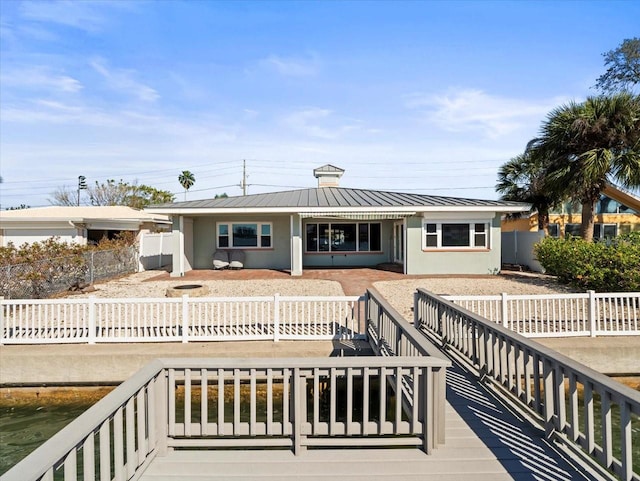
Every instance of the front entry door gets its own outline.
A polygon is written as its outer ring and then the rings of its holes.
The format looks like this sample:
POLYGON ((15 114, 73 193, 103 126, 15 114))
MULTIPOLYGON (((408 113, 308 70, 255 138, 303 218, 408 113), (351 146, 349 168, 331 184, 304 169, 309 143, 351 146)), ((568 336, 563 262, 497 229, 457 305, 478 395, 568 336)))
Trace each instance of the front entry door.
POLYGON ((405 243, 404 234, 405 236, 404 227, 404 221, 399 221, 394 223, 393 248, 393 262, 396 263, 404 264, 404 249, 405 243))

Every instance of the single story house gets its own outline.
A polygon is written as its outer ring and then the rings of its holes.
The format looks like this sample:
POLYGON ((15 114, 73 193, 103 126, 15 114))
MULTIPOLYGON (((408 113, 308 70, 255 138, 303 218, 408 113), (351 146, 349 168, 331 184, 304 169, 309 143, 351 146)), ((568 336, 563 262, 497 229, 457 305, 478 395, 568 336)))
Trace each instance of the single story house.
POLYGON ((344 171, 330 164, 313 170, 318 182, 317 188, 204 200, 187 201, 148 207, 145 211, 173 216, 173 276, 181 276, 191 269, 211 269, 215 250, 244 250, 244 267, 287 270, 293 275, 301 275, 305 267, 359 267, 391 262, 401 264, 406 274, 487 274, 497 272, 501 267, 500 227, 501 217, 504 213, 529 211, 530 206, 521 203, 487 200, 476 200, 338 187, 339 180, 344 171))
MULTIPOLYGON (((636 231, 640 231, 640 197, 633 193, 620 188, 612 184, 608 184, 604 189, 595 211, 594 239, 601 239, 614 237, 618 235, 636 231)), ((580 236, 581 223, 581 204, 573 202, 565 202, 557 209, 550 212, 549 235, 553 237, 564 237, 568 235, 580 236)), ((527 216, 516 219, 507 217, 503 218, 502 227, 502 232, 538 232, 538 215, 536 211, 527 216)))
POLYGON ((59 237, 61 241, 83 245, 92 242, 97 242, 104 237, 111 238, 124 231, 133 231, 139 234, 146 231, 169 230, 171 223, 169 216, 148 212, 124 206, 51 206, 47 207, 0 211, 0 246, 6 247, 10 241, 17 246, 27 243, 47 240, 52 237, 59 237))

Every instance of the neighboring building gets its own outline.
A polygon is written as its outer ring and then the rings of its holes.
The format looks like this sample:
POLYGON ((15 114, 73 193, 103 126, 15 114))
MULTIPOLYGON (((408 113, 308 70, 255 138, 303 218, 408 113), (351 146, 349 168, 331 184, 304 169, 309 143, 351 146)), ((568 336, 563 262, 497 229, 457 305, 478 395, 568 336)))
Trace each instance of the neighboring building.
MULTIPOLYGON (((596 210, 594 230, 594 239, 601 239, 614 237, 618 235, 640 230, 640 197, 609 184, 604 190, 600 200, 596 206, 596 210)), ((579 236, 581 224, 581 204, 568 202, 559 209, 550 213, 549 235, 555 237, 563 237, 567 235, 579 236)), ((504 218, 502 224, 502 232, 521 231, 527 231, 534 232, 538 230, 538 216, 536 212, 528 216, 517 219, 504 218)))
POLYGON ((146 212, 155 212, 172 216, 174 236, 172 276, 180 276, 192 269, 212 269, 213 253, 218 249, 241 249, 245 251, 245 267, 289 270, 292 275, 301 275, 304 267, 359 267, 391 262, 402 264, 406 274, 485 274, 497 272, 501 267, 500 222, 503 213, 528 211, 531 206, 513 202, 465 199, 337 187, 344 170, 330 165, 313 170, 319 184, 316 188, 206 200, 180 202, 147 208, 146 212))
POLYGON ((17 246, 38 241, 43 241, 52 237, 59 237, 60 241, 84 245, 91 242, 97 242, 104 237, 111 238, 124 231, 134 231, 138 233, 148 231, 169 230, 171 223, 170 219, 164 215, 150 213, 124 206, 68 207, 52 206, 50 207, 34 208, 6 211, 0 211, 0 245, 6 247, 10 241, 17 246))

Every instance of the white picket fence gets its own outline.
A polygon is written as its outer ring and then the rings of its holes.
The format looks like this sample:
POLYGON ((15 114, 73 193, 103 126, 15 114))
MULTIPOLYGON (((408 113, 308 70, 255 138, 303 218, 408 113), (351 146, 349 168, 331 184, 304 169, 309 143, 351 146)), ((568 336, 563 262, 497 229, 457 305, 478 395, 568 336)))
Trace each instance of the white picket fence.
POLYGON ((224 340, 282 340, 365 339, 365 296, 315 297, 285 297, 277 294, 273 296, 233 298, 191 298, 185 295, 181 298, 140 298, 106 299, 97 298, 41 300, 0 300, 0 344, 94 343, 219 341, 224 340))
POLYGON ((640 292, 624 293, 599 293, 589 291, 585 293, 546 295, 511 295, 505 294, 490 296, 442 296, 446 299, 470 311, 527 337, 550 337, 640 335, 640 292))

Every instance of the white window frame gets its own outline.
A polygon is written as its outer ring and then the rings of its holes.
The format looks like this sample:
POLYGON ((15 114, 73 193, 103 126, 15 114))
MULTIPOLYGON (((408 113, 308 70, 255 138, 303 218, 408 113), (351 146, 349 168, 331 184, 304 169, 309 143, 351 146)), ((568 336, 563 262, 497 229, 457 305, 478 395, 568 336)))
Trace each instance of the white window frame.
POLYGON ((605 238, 604 232, 606 227, 613 227, 615 231, 615 233, 613 237, 617 237, 618 235, 618 225, 614 223, 594 223, 594 233, 593 238, 599 240, 603 240, 607 238, 606 236, 605 238), (600 232, 600 236, 598 237, 597 238, 595 234, 596 226, 599 225, 600 232))
POLYGON ((273 222, 267 222, 245 221, 235 220, 233 221, 217 222, 215 227, 216 243, 217 248, 222 250, 227 249, 274 249, 274 241, 273 222), (233 224, 245 224, 256 225, 257 231, 257 246, 234 246, 233 233, 233 224), (220 247, 220 226, 225 225, 227 226, 229 245, 225 247, 220 247), (268 225, 270 234, 269 233, 270 242, 270 246, 262 246, 262 226, 268 225))
POLYGON ((492 221, 486 219, 460 220, 456 219, 446 220, 439 220, 424 219, 422 226, 422 249, 426 251, 433 250, 489 250, 491 247, 491 231, 492 221), (469 245, 465 246, 442 246, 442 226, 446 224, 467 224, 469 227, 469 245), (484 232, 485 242, 484 246, 475 246, 475 224, 483 224, 485 228, 484 232), (437 238, 436 246, 427 246, 426 240, 428 235, 437 238), (432 225, 436 224, 436 233, 427 233, 427 224, 432 225))

